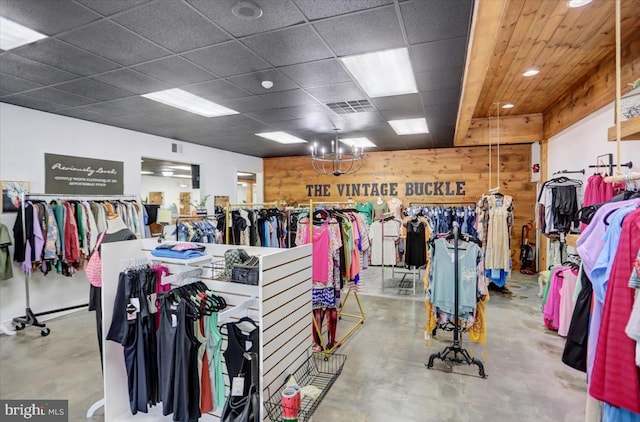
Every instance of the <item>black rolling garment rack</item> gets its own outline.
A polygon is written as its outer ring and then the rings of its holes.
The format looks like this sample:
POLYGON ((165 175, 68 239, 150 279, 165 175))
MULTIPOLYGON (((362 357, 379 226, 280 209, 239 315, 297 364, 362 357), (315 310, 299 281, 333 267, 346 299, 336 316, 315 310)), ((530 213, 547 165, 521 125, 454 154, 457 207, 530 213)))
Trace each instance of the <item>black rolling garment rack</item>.
POLYGON ((431 354, 428 361, 425 365, 429 369, 433 368, 433 363, 436 358, 445 361, 456 363, 464 363, 468 365, 478 365, 479 375, 482 379, 488 376, 485 372, 483 363, 479 360, 470 356, 469 352, 461 346, 461 336, 459 324, 459 277, 458 273, 459 263, 458 259, 459 255, 459 250, 458 246, 459 238, 459 226, 457 222, 453 222, 454 248, 454 272, 455 276, 454 287, 454 337, 453 345, 446 347, 443 351, 431 354))
MULTIPOLYGON (((37 317, 81 308, 89 306, 88 303, 56 309, 38 313, 34 313, 30 307, 30 279, 31 275, 27 273, 25 276, 25 290, 26 302, 25 315, 18 317, 12 319, 16 331, 20 331, 29 326, 40 328, 42 337, 50 335, 50 328, 46 327, 46 324, 38 321, 37 317)), ((122 200, 137 201, 136 195, 77 195, 55 194, 29 194, 21 193, 21 206, 23 233, 26 237, 25 206, 25 199, 48 198, 62 199, 87 200, 101 201, 104 200, 122 200)))

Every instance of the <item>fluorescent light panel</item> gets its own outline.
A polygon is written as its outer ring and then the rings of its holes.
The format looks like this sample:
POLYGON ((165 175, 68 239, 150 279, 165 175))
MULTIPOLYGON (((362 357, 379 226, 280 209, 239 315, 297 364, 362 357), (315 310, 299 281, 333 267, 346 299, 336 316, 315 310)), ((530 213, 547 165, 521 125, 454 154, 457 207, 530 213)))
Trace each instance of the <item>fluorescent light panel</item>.
POLYGON ((425 118, 415 118, 411 119, 391 120, 388 122, 396 133, 398 135, 424 134, 429 133, 429 131, 426 120, 425 118))
POLYGON ((10 20, 1 16, 0 17, 0 48, 3 50, 10 50, 20 46, 28 44, 47 37, 47 36, 10 20))
POLYGON ((206 117, 215 117, 227 115, 238 114, 238 112, 180 89, 176 88, 142 95, 143 97, 177 108, 206 117))
POLYGON ((349 71, 370 97, 379 97, 408 94, 418 92, 414 75, 408 53, 406 48, 395 49, 340 58, 349 71))
POLYGON ((182 174, 176 175, 175 174, 171 177, 178 178, 190 179, 193 177, 190 175, 184 175, 182 174))
POLYGON ((177 165, 175 166, 169 166, 170 169, 178 170, 191 171, 191 166, 181 165, 177 165))
POLYGON ((153 175, 154 173, 150 171, 141 171, 140 174, 143 175, 153 175))
POLYGON ((237 172, 237 176, 244 177, 248 177, 255 176, 255 174, 254 173, 242 172, 237 172))
POLYGON ((363 148, 366 147, 375 147, 377 146, 368 139, 369 138, 364 137, 361 137, 357 138, 349 138, 339 139, 339 141, 351 147, 363 148))
POLYGON ((280 143, 285 144, 306 143, 307 141, 289 134, 285 132, 278 131, 276 132, 272 132, 258 133, 254 135, 280 143))

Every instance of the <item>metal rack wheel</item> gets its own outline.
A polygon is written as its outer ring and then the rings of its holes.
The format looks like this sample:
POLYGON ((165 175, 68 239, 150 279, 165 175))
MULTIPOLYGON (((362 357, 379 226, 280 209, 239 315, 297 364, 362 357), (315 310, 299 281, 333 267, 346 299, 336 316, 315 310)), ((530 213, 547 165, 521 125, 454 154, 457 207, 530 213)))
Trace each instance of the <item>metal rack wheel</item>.
POLYGON ((41 330, 41 336, 45 337, 49 335, 51 331, 49 328, 46 327, 41 330))
POLYGON ((25 323, 14 323, 14 327, 16 331, 20 331, 24 329, 26 327, 25 323))

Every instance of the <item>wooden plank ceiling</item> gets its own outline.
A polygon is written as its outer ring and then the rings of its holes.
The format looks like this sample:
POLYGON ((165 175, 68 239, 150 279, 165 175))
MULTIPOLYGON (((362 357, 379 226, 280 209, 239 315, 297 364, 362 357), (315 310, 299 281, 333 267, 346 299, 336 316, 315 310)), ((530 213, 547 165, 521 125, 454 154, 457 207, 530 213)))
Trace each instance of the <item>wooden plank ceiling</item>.
MULTIPOLYGON (((598 0, 579 8, 569 8, 564 0, 505 0, 500 2, 486 1, 477 1, 468 55, 464 86, 456 130, 455 145, 472 145, 485 144, 489 141, 482 133, 475 135, 472 128, 484 125, 481 121, 497 115, 497 104, 513 103, 516 107, 509 109, 500 109, 500 116, 529 116, 521 122, 529 121, 533 115, 545 113, 590 75, 601 63, 615 60, 615 4, 613 0, 598 0), (525 77, 521 74, 530 68, 537 68, 541 73, 532 77, 525 77), (482 51, 492 51, 489 60, 474 60, 482 51)), ((622 46, 640 37, 640 0, 622 0, 622 46)), ((538 124, 539 132, 538 141, 543 139, 542 127, 538 124)), ((529 135, 520 142, 532 142, 529 135)), ((531 132, 530 124, 526 131, 531 132)))

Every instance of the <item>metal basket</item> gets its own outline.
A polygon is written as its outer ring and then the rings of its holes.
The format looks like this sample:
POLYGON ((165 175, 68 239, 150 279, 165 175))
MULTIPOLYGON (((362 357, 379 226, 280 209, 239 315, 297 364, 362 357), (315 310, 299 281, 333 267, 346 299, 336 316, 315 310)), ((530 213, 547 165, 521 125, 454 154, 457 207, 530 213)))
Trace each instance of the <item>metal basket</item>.
POLYGON ((212 279, 216 280, 220 280, 227 281, 230 279, 225 275, 225 261, 226 260, 222 259, 221 260, 217 260, 212 263, 211 272, 212 270, 212 279))
MULTIPOLYGON (((302 422, 309 421, 314 412, 325 396, 341 372, 346 361, 346 355, 334 354, 325 357, 322 353, 312 353, 296 371, 287 378, 293 377, 301 388, 310 384, 322 390, 317 398, 305 397, 301 400, 301 406, 298 412, 297 422, 302 422)), ((269 394, 269 398, 264 404, 271 421, 276 422, 283 421, 282 391, 287 387, 284 383, 279 389, 272 394, 269 394)))

